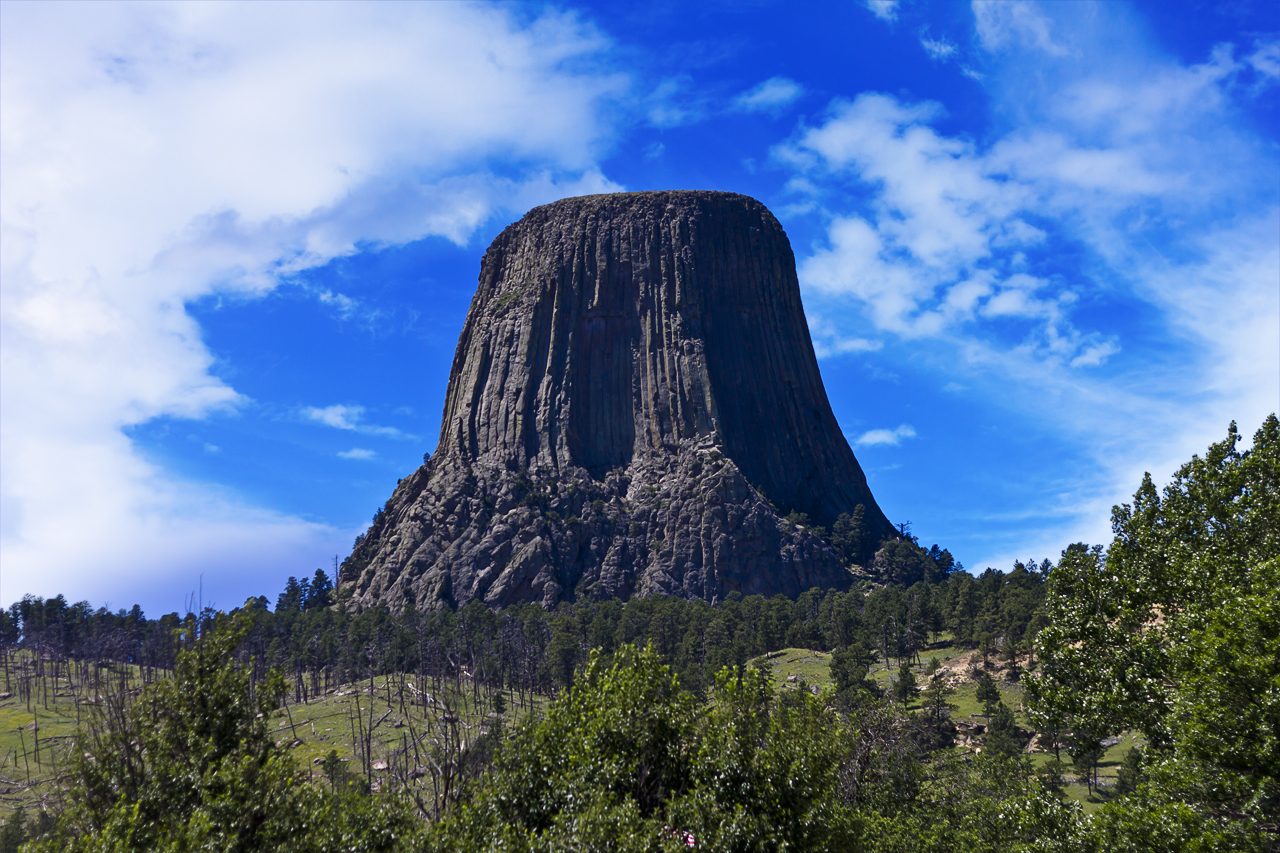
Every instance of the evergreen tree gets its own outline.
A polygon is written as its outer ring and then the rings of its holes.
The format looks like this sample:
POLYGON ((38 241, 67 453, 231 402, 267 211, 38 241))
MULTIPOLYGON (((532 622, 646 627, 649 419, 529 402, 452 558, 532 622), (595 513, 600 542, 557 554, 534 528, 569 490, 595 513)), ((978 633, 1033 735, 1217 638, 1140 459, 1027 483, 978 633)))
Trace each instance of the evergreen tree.
POLYGON ((976 699, 983 704, 985 713, 989 720, 997 704, 1001 702, 1002 697, 998 687, 989 674, 982 672, 978 678, 976 699))
POLYGON ((1145 780, 1145 775, 1142 768, 1142 752, 1136 745, 1128 750, 1117 774, 1116 792, 1120 794, 1130 794, 1135 792, 1139 784, 1145 780))
POLYGON ((1017 732, 1016 720, 1012 711, 1000 700, 989 715, 989 723, 986 741, 987 749, 1000 754, 1009 755, 1015 755, 1021 752, 1022 744, 1017 732))
POLYGON ((310 610, 328 607, 332 602, 333 586, 332 581, 324 570, 317 569, 313 578, 305 590, 305 600, 302 605, 304 609, 310 610))
POLYGON ((859 503, 851 514, 842 512, 833 524, 831 540, 831 544, 841 555, 846 565, 854 564, 867 565, 874 550, 870 534, 865 523, 865 507, 859 503))
POLYGON ((872 688, 872 684, 867 677, 873 659, 868 649, 859 643, 836 649, 831 655, 829 669, 836 693, 844 702, 856 704, 860 694, 868 694, 872 688))
POLYGON ((894 695, 907 707, 916 693, 917 685, 914 674, 911 669, 909 661, 905 660, 899 665, 898 677, 894 684, 894 695))
POLYGON ((277 599, 275 611, 279 613, 294 610, 300 610, 305 603, 309 586, 305 580, 301 584, 295 576, 290 576, 287 580, 285 587, 277 599))

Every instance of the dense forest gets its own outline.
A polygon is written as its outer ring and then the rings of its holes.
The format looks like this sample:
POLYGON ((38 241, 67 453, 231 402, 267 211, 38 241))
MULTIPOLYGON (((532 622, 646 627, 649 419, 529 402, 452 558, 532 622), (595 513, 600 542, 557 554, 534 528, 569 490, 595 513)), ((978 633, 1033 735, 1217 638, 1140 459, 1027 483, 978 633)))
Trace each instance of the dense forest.
MULTIPOLYGON (((248 630, 236 656, 256 681, 275 668, 290 678, 294 702, 373 675, 405 672, 435 683, 464 671, 477 691, 511 690, 522 696, 551 696, 569 687, 594 649, 608 656, 624 645, 653 646, 661 661, 675 671, 686 689, 701 695, 722 669, 789 646, 823 650, 854 648, 887 661, 916 660, 930 639, 944 632, 978 648, 1012 645, 1025 649, 1045 620, 1041 608, 1049 562, 1017 564, 1009 574, 990 569, 980 576, 939 570, 946 580, 879 587, 868 593, 812 590, 795 599, 732 596, 720 603, 661 597, 580 601, 549 611, 534 603, 494 611, 476 602, 456 611, 392 614, 380 607, 353 613, 335 599, 331 581, 322 570, 301 583, 292 577, 271 611, 267 597, 254 598, 231 614, 245 614, 248 630)), ((147 620, 138 608, 113 613, 81 603, 69 606, 61 596, 51 599, 24 598, 0 616, 0 642, 9 657, 26 648, 49 666, 88 666, 92 661, 111 660, 137 665, 144 683, 172 669, 181 646, 176 630, 191 624, 199 635, 210 629, 220 614, 214 611, 147 620)), ((26 697, 34 672, 15 679, 6 667, 6 691, 26 697)), ((953 567, 948 552, 930 549, 946 570, 953 567)))
MULTIPOLYGON (((1110 546, 1072 545, 1059 558, 971 575, 938 546, 925 549, 906 531, 875 554, 882 582, 847 591, 810 591, 797 598, 579 600, 548 611, 536 605, 416 613, 350 609, 324 571, 236 609, 147 618, 138 608, 114 613, 62 598, 21 600, 0 616, 5 706, 30 713, 74 700, 79 734, 44 746, 60 759, 40 808, 10 814, 0 832, 0 849, 65 850, 865 850, 869 851, 1280 850, 1280 423, 1272 415, 1243 452, 1237 430, 1183 467, 1162 492, 1146 477, 1131 503, 1114 508, 1110 546), (334 698, 350 701, 351 761, 332 751, 300 763, 300 710, 334 698), (1088 811, 1063 793, 1064 757, 1087 779, 1105 745, 1123 733, 1134 739, 1107 799, 1088 811), (808 650, 827 677, 779 684, 769 661, 786 649, 808 650), (976 690, 981 725, 959 718, 956 684, 976 690), (386 719, 403 746, 385 760, 369 744, 386 719), (950 669, 939 662, 943 648, 966 650, 950 669)), ((1 764, 16 771, 40 742, 37 728, 1 764)))

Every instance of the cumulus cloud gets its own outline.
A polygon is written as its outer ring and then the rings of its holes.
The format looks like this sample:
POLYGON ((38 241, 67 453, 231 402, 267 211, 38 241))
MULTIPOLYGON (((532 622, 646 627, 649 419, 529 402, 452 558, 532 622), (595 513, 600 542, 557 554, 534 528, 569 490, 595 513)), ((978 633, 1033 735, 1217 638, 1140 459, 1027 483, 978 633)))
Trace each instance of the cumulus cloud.
POLYGON ((1273 148, 1241 115, 1237 100, 1251 98, 1268 81, 1264 48, 1221 45, 1199 62, 1187 63, 1154 52, 1117 7, 1105 4, 978 3, 973 4, 975 33, 988 53, 980 74, 1004 131, 982 142, 941 132, 942 106, 873 93, 833 101, 823 120, 800 128, 773 156, 795 174, 789 186, 796 203, 823 214, 827 232, 798 261, 809 308, 832 318, 856 316, 847 330, 835 321, 825 334, 908 338, 923 358, 932 357, 960 385, 1026 414, 1085 445, 1095 470, 1060 495, 1055 540, 1105 539, 1108 507, 1129 495, 1145 470, 1163 478, 1222 434, 1232 418, 1251 431, 1280 404, 1280 242, 1280 175, 1273 148), (1141 315, 1143 324, 1114 320, 1112 311, 1141 315))
POLYGON ((803 94, 803 87, 796 82, 784 77, 773 77, 742 93, 735 98, 732 104, 734 110, 744 112, 776 112, 789 105, 803 94))
POLYGON ((1013 317, 1039 321, 1033 329, 1042 356, 1072 360, 1077 355, 1067 344, 1085 345, 1087 339, 1072 327, 1063 307, 1075 298, 1070 291, 1052 292, 1047 281, 1016 270, 1019 253, 1046 240, 1045 232, 1024 220, 1041 198, 1032 184, 1009 180, 1006 161, 977 150, 971 142, 939 135, 930 124, 941 116, 941 107, 931 103, 908 104, 886 95, 864 94, 851 101, 834 101, 824 124, 804 129, 794 141, 776 149, 775 155, 806 178, 792 186, 795 191, 821 194, 821 185, 850 178, 874 189, 871 203, 860 213, 835 213, 828 230, 828 243, 800 262, 801 282, 827 294, 852 296, 865 303, 877 327, 908 337, 936 336, 979 318, 1013 317))
MULTIPOLYGON (((199 418, 244 402, 234 388, 210 374, 211 359, 185 303, 215 292, 266 293, 284 276, 367 246, 396 244, 434 234, 460 243, 498 210, 519 210, 566 195, 619 189, 596 166, 612 132, 600 107, 627 87, 626 79, 587 63, 609 43, 573 15, 550 11, 529 18, 504 7, 443 4, 96 4, 75 6, 4 3, 0 31, 0 315, 3 530, 0 545, 6 599, 27 592, 97 594, 88 578, 109 571, 136 580, 216 557, 227 565, 280 567, 301 554, 331 554, 336 530, 257 509, 236 497, 185 484, 142 460, 122 430, 161 415, 199 418), (494 162, 521 164, 495 171, 494 162)), ((337 310, 353 309, 340 294, 327 294, 337 310)))
POLYGON ((916 437, 916 430, 909 424, 903 424, 894 429, 874 429, 863 433, 855 439, 854 444, 858 446, 874 446, 878 445, 899 446, 903 438, 916 437))

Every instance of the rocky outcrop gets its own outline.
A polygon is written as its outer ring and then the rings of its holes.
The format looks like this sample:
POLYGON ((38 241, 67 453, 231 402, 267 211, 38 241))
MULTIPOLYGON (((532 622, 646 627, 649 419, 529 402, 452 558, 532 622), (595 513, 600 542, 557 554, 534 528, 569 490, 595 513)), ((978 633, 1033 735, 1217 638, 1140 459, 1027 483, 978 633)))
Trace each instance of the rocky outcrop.
POLYGON ((789 243, 779 223, 760 202, 734 193, 681 191, 603 195, 568 199, 535 209, 501 233, 483 257, 480 279, 453 361, 436 455, 401 483, 341 569, 341 584, 360 604, 455 606, 477 599, 496 606, 531 599, 549 605, 581 595, 624 596, 659 593, 716 600, 730 592, 796 595, 809 587, 847 587, 851 577, 824 541, 779 516, 801 511, 823 526, 862 504, 870 536, 892 534, 829 407, 809 337, 789 243))

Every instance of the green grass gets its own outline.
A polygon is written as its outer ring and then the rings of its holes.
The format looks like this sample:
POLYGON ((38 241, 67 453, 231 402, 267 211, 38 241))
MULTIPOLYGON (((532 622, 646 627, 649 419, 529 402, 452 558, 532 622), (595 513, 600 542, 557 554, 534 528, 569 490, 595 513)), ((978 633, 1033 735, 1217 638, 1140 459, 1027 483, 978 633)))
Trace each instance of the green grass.
POLYGON ((788 648, 762 656, 754 660, 766 666, 772 671, 775 684, 782 689, 795 689, 802 680, 808 686, 815 686, 823 690, 831 685, 830 666, 830 654, 804 649, 788 648))
MULTIPOLYGON (((399 675, 345 685, 302 704, 289 701, 270 721, 278 742, 291 749, 301 768, 318 782, 323 778, 319 762, 333 749, 353 772, 363 775, 358 716, 366 727, 375 722, 369 740, 369 764, 414 766, 443 730, 438 705, 412 701, 433 688, 399 675)), ((30 810, 58 804, 58 778, 65 773, 79 723, 93 716, 92 691, 64 677, 35 679, 38 688, 30 697, 17 695, 17 677, 30 675, 30 659, 20 659, 3 692, 15 694, 0 699, 0 822, 20 806, 30 810)), ((924 674, 931 657, 945 666, 941 673, 955 682, 956 690, 949 698, 954 722, 986 725, 970 666, 971 651, 944 639, 921 652, 921 664, 912 667, 921 690, 928 686, 929 677, 924 674)), ((830 653, 790 647, 755 659, 770 670, 779 689, 796 689, 802 684, 822 690, 831 687, 830 653)), ((1106 750, 1098 769, 1100 788, 1091 794, 1081 779, 1077 780, 1065 750, 1061 756, 1069 783, 1064 794, 1092 813, 1110 798, 1124 754, 1142 738, 1126 732, 1120 742, 1106 750)), ((455 716, 454 733, 470 742, 496 721, 485 708, 476 706, 465 681, 435 697, 448 703, 455 716)), ((990 671, 1021 727, 1031 729, 1022 704, 1022 687, 1005 681, 992 656, 990 671)), ((140 685, 138 669, 116 665, 101 670, 117 684, 126 677, 135 693, 140 685)), ((868 675, 884 690, 897 675, 898 667, 877 662, 868 675)), ((529 706, 517 710, 509 697, 505 722, 530 713, 529 706)), ((1029 757, 1040 768, 1052 758, 1052 751, 1038 751, 1029 757)), ((536 696, 531 712, 540 713, 549 699, 536 696)), ((921 709, 918 696, 907 707, 913 711, 921 709)), ((388 771, 374 769, 370 775, 376 779, 388 771)))
MULTIPOLYGON (((449 705, 450 734, 470 743, 497 720, 483 707, 476 706, 466 681, 461 695, 449 687, 438 693, 429 685, 419 686, 414 677, 391 676, 345 685, 300 704, 288 700, 269 722, 279 744, 290 748, 302 769, 318 782, 324 777, 318 763, 333 749, 353 772, 364 775, 360 732, 373 724, 369 742, 369 763, 375 780, 389 771, 378 768, 378 763, 414 767, 442 734, 442 705, 412 701, 424 692, 449 705)), ((78 727, 95 715, 91 692, 64 677, 36 679, 39 688, 30 697, 13 695, 0 699, 0 823, 20 807, 30 811, 58 805, 60 779, 65 775, 78 727)), ((127 672, 135 694, 141 684, 135 667, 104 668, 117 680, 127 672)), ((515 710, 511 701, 502 719, 509 721, 531 712, 528 706, 515 710)), ((537 696, 532 704, 534 713, 544 707, 547 699, 537 696)))

